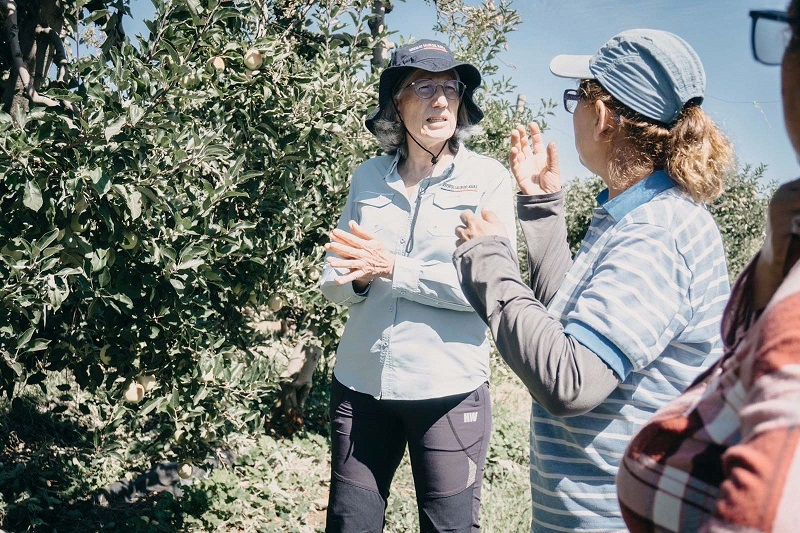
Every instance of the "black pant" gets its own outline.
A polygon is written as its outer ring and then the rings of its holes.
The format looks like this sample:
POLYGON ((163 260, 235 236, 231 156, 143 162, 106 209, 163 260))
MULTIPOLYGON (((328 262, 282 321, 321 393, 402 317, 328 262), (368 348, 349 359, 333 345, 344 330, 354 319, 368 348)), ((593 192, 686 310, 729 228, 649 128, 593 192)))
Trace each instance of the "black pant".
POLYGON ((491 405, 487 383, 472 392, 435 399, 410 401, 382 400, 347 389, 334 379, 331 386, 331 436, 332 470, 326 532, 362 533, 382 531, 390 484, 408 443, 415 486, 421 532, 467 532, 479 530, 478 516, 482 475, 491 431, 491 405))

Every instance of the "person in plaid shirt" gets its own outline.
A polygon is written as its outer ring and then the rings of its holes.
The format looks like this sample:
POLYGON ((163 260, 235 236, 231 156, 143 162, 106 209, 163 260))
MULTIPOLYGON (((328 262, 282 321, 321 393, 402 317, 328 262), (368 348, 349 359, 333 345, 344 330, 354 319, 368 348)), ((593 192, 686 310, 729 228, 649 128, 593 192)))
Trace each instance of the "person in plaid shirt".
MULTIPOLYGON (((628 446, 617 476, 619 501, 627 527, 634 533, 645 531, 798 531, 800 527, 800 263, 800 178, 781 186, 770 201, 767 234, 763 247, 738 278, 723 318, 722 333, 726 353, 718 363, 701 375, 685 393, 665 406, 641 429, 628 446)), ((769 64, 783 63, 781 73, 785 123, 795 150, 800 154, 800 0, 793 0, 787 12, 753 11, 752 39, 754 59, 769 64)))

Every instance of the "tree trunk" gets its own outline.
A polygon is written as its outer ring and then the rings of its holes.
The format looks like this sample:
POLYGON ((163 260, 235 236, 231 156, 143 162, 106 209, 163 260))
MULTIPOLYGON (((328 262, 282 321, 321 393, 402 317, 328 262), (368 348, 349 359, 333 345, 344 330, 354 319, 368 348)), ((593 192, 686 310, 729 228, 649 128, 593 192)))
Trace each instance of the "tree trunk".
POLYGON ((311 390, 314 372, 322 354, 321 349, 313 343, 316 335, 316 327, 309 327, 298 339, 286 369, 280 376, 281 386, 281 396, 278 406, 287 432, 292 433, 303 426, 303 409, 311 390))
MULTIPOLYGON (((372 10, 373 15, 370 19, 368 23, 372 36, 376 38, 383 34, 385 29, 384 23, 385 15, 391 12, 393 8, 392 0, 374 0, 372 10)), ((380 70, 385 64, 388 57, 388 51, 390 47, 388 41, 382 39, 377 42, 373 49, 373 56, 371 62, 371 66, 374 71, 380 70)))

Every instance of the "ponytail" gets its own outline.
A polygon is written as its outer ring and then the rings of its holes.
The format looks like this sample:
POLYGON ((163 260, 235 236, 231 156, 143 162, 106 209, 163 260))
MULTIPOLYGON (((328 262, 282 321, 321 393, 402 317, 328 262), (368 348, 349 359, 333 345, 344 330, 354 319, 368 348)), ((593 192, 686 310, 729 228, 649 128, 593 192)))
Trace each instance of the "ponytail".
POLYGON ((734 157, 732 145, 707 114, 698 106, 688 106, 682 111, 678 120, 669 131, 668 154, 665 170, 675 183, 699 202, 711 202, 723 193, 725 177, 732 166, 734 157))
POLYGON ((707 114, 697 105, 690 104, 683 109, 677 121, 670 127, 647 118, 619 102, 595 80, 583 80, 580 85, 581 96, 589 101, 600 100, 621 118, 619 133, 610 143, 609 177, 613 182, 626 188, 634 183, 640 176, 649 174, 657 170, 665 170, 674 183, 699 203, 707 203, 717 198, 724 190, 725 178, 732 168, 734 157, 732 145, 707 114))

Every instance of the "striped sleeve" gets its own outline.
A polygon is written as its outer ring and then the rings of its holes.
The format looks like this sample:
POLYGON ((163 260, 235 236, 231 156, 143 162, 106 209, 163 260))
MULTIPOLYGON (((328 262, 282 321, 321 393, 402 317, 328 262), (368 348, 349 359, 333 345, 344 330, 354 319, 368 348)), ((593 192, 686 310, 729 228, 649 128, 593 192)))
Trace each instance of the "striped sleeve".
POLYGON ((596 353, 624 380, 629 371, 642 369, 664 352, 666 346, 687 325, 689 318, 688 288, 691 282, 691 274, 677 248, 674 234, 663 226, 644 223, 623 224, 605 244, 599 255, 588 284, 579 296, 574 308, 567 317, 565 332, 596 353))

